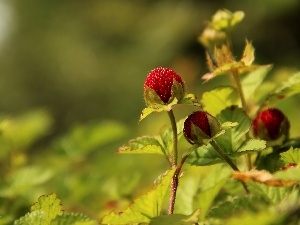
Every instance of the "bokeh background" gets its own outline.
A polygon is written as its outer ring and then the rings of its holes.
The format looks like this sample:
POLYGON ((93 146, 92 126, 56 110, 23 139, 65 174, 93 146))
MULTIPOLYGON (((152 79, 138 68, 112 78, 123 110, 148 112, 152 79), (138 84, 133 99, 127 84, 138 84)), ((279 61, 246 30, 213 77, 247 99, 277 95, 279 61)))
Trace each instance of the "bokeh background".
MULTIPOLYGON (((149 159, 142 156, 115 156, 114 151, 126 140, 142 133, 147 134, 157 133, 162 123, 168 123, 166 117, 155 115, 138 125, 140 113, 144 106, 143 95, 143 83, 148 72, 158 66, 170 67, 182 76, 189 90, 197 95, 221 83, 222 79, 216 79, 203 86, 201 76, 207 72, 205 61, 205 51, 198 41, 198 37, 205 25, 216 10, 225 8, 231 11, 243 10, 246 16, 244 20, 233 33, 234 50, 238 58, 241 54, 246 38, 251 41, 256 49, 256 64, 275 64, 269 76, 281 83, 280 73, 292 73, 300 69, 300 0, 245 0, 241 1, 233 0, 158 0, 91 0, 87 1, 71 0, 0 0, 0 114, 20 118, 18 122, 28 128, 32 134, 26 137, 26 131, 15 127, 11 136, 23 135, 16 146, 1 155, 1 161, 10 162, 1 173, 5 177, 0 188, 1 205, 0 214, 11 216, 6 220, 11 222, 14 216, 21 215, 40 193, 57 192, 69 210, 84 212, 95 217, 100 217, 106 209, 111 209, 120 203, 116 199, 132 199, 132 193, 138 193, 159 174, 166 165, 156 157, 151 158, 154 163, 146 165, 149 159), (15 165, 23 169, 38 165, 36 171, 29 171, 25 177, 39 176, 40 180, 14 192, 7 192, 14 184, 13 178, 4 175, 15 165), (30 130, 30 128, 37 117, 42 125, 30 130), (14 207, 7 208, 7 197, 10 203, 15 199, 14 207), (36 114, 27 114, 37 109, 44 111, 36 114), (40 177, 38 171, 45 171, 40 177)), ((299 103, 298 96, 288 106, 299 103)), ((300 125, 295 125, 293 129, 298 129, 300 125)))

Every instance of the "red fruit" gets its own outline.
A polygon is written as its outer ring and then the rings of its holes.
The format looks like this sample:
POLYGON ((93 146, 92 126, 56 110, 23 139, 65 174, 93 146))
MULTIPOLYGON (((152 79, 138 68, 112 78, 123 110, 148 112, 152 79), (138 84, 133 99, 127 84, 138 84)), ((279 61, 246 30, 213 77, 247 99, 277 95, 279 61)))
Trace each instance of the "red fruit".
POLYGON ((146 89, 149 88, 153 90, 161 100, 164 104, 168 104, 171 98, 172 97, 176 97, 179 101, 183 96, 184 88, 184 84, 181 77, 174 71, 173 70, 168 68, 159 67, 150 71, 150 72, 147 76, 144 85, 144 94, 146 102, 146 103, 150 101, 150 106, 152 103, 159 103, 152 100, 147 94, 146 89), (182 91, 179 93, 172 93, 172 87, 174 83, 175 80, 181 87, 182 91))
POLYGON ((258 113, 256 117, 253 121, 253 128, 254 134, 257 138, 258 137, 267 141, 274 141, 281 138, 284 140, 288 137, 289 131, 289 126, 290 128, 289 122, 285 115, 279 110, 275 108, 269 108, 258 113))
POLYGON ((183 131, 186 138, 191 144, 203 144, 203 139, 208 139, 214 136, 220 129, 219 124, 215 117, 214 117, 208 113, 203 111, 197 111, 188 116, 184 123, 184 127, 183 131), (193 128, 192 123, 196 128, 200 128, 201 132, 196 132, 198 131, 193 128))

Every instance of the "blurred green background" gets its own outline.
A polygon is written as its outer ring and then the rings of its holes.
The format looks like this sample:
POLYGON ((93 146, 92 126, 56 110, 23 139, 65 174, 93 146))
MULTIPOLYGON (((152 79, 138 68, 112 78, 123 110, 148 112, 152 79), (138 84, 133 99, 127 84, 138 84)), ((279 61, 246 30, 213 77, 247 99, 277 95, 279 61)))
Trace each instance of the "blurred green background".
MULTIPOLYGON (((198 95, 223 81, 219 78, 202 85, 201 76, 207 72, 205 61, 205 52, 197 39, 205 24, 218 9, 225 8, 231 11, 242 10, 246 15, 244 20, 233 33, 234 49, 238 58, 244 46, 245 38, 251 41, 256 49, 256 64, 275 64, 270 76, 279 83, 286 79, 283 73, 291 74, 299 69, 300 49, 300 0, 245 0, 241 1, 233 0, 222 1, 170 0, 93 0, 87 1, 47 0, 0 0, 0 106, 2 118, 11 117, 16 118, 4 122, 0 127, 5 131, 0 143, 1 174, 3 178, 0 183, 0 224, 10 224, 13 218, 24 214, 39 195, 57 191, 67 209, 82 212, 95 217, 101 217, 105 212, 124 204, 138 194, 149 189, 149 185, 169 165, 157 156, 115 155, 114 151, 123 143, 139 134, 156 134, 163 124, 169 125, 166 115, 153 115, 138 125, 140 113, 144 106, 143 95, 143 84, 148 71, 159 66, 170 67, 183 77, 189 91, 198 95)), ((298 114, 287 109, 293 104, 299 103, 299 97, 295 97, 290 103, 281 105, 291 115, 298 114)), ((181 110, 179 106, 175 113, 180 115, 181 110)), ((298 124, 291 127, 295 130, 300 128, 298 124)))

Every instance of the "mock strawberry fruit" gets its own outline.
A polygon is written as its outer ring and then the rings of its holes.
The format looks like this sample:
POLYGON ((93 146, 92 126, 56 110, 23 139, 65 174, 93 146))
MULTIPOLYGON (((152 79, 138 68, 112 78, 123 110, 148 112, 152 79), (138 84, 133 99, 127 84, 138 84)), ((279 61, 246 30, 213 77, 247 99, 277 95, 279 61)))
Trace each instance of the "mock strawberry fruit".
POLYGON ((147 106, 154 107, 158 104, 167 104, 171 102, 176 98, 179 102, 184 96, 184 84, 182 79, 174 70, 167 68, 159 67, 150 71, 146 78, 144 85, 144 98, 147 106))
POLYGON ((204 139, 210 139, 220 131, 220 125, 216 118, 209 114, 209 113, 202 111, 197 111, 188 116, 184 123, 184 128, 183 130, 185 138, 192 144, 204 144, 204 139))
POLYGON ((284 114, 279 110, 275 108, 269 108, 259 112, 253 121, 253 128, 254 136, 258 137, 259 138, 270 142, 271 143, 273 142, 274 144, 268 144, 271 145, 275 145, 280 144, 288 138, 290 125, 288 120, 284 114))

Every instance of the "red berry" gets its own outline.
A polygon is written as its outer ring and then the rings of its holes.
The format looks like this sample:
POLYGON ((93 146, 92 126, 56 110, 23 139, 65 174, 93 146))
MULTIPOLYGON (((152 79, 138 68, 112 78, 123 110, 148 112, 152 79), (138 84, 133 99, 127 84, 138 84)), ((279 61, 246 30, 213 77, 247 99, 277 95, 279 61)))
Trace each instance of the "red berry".
POLYGON ((275 108, 269 108, 258 113, 256 117, 253 121, 253 128, 254 134, 257 138, 258 137, 267 141, 273 141, 278 139, 284 135, 285 135, 284 139, 288 137, 289 129, 290 125, 288 120, 284 114, 279 110, 275 108))
POLYGON ((203 139, 208 139, 214 136, 219 130, 219 124, 215 117, 214 117, 208 113, 203 111, 197 111, 188 116, 184 123, 184 127, 183 131, 186 138, 191 144, 201 144, 203 143, 203 139), (200 129, 202 132, 198 132, 194 130, 192 124, 196 127, 200 129))
MULTIPOLYGON (((145 94, 146 90, 147 87, 153 90, 159 97, 163 103, 167 104, 172 96, 172 87, 175 81, 181 85, 182 89, 184 88, 184 84, 181 77, 174 71, 173 70, 168 68, 159 67, 150 71, 150 72, 147 76, 144 85, 144 92, 145 94)), ((175 93, 176 97, 181 97, 182 99, 182 96, 177 96, 176 94, 178 93, 175 93)), ((147 98, 147 96, 144 97, 147 98)))

